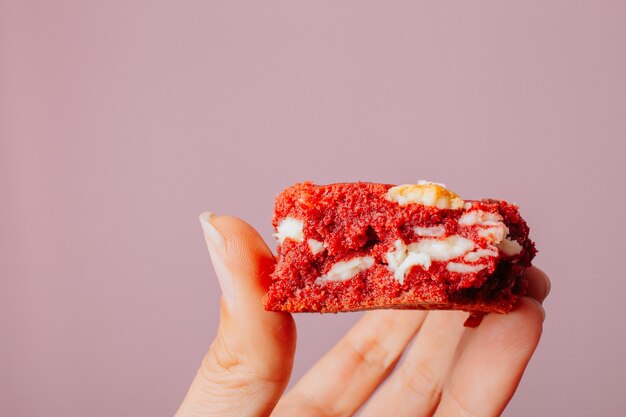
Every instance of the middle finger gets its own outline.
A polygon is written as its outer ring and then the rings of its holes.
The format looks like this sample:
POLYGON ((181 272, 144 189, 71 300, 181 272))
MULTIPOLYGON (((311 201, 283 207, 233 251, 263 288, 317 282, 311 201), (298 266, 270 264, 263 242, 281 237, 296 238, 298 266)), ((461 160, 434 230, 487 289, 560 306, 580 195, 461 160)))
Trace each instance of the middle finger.
POLYGON ((343 339, 314 366, 278 404, 273 416, 339 416, 352 415, 367 399, 389 373, 408 344, 420 327, 427 313, 423 311, 412 311, 372 311, 367 313, 348 333, 343 339))
POLYGON ((361 417, 369 417, 385 415, 392 415, 396 417, 411 417, 432 416, 440 400, 444 381, 455 358, 455 351, 461 337, 465 330, 463 323, 467 317, 467 313, 458 311, 432 311, 428 315, 412 347, 408 350, 405 360, 367 404, 361 417))

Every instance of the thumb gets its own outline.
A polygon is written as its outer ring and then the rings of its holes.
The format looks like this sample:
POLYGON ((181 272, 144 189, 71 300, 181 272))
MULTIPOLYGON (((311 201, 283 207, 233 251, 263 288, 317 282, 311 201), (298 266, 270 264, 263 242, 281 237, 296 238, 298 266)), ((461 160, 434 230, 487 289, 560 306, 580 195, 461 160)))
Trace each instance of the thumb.
POLYGON ((222 290, 221 317, 217 334, 184 400, 175 417, 224 416, 267 416, 271 412, 287 385, 291 372, 295 348, 296 332, 292 317, 287 313, 268 312, 263 309, 262 298, 266 291, 274 261, 272 253, 257 232, 249 225, 238 218, 225 216, 216 217, 210 213, 203 213, 200 218, 210 255, 222 290))

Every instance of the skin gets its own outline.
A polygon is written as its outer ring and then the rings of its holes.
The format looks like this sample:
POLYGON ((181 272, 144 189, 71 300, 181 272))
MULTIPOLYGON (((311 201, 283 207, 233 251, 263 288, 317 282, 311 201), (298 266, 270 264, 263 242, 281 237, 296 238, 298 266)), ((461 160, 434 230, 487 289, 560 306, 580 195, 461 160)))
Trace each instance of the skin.
POLYGON ((218 331, 175 417, 221 416, 326 417, 350 416, 360 409, 363 417, 387 415, 396 417, 447 416, 499 416, 509 402, 540 339, 545 313, 541 304, 550 291, 550 281, 544 272, 532 266, 528 271, 529 292, 508 315, 489 314, 477 329, 463 328, 467 313, 455 311, 403 311, 383 310, 367 312, 341 340, 288 392, 284 392, 291 375, 296 343, 296 328, 291 314, 265 311, 261 299, 266 291, 274 257, 258 233, 248 224, 237 218, 206 213, 200 217, 208 247, 222 290, 221 315, 218 331), (406 358, 400 366, 395 367, 403 352, 406 358))

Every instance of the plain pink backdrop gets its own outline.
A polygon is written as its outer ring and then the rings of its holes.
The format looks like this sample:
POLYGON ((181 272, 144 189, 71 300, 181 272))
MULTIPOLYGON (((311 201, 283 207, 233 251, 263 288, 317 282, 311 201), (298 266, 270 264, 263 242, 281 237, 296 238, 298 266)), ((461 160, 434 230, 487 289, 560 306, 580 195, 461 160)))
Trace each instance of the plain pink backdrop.
MULTIPOLYGON (((0 1, 0 415, 8 417, 166 416, 173 415, 217 327, 219 290, 206 253, 197 215, 206 209, 241 216, 257 227, 272 246, 270 221, 274 196, 285 186, 308 178, 320 183, 360 180, 402 183, 424 178, 443 182, 466 198, 499 197, 518 202, 540 250, 536 263, 552 275, 553 291, 546 303, 545 335, 505 416, 617 416, 626 413, 625 237, 626 229, 626 1, 318 1, 312 2, 104 1, 0 1)), ((299 377, 360 315, 297 316, 300 336, 294 376, 299 377)))

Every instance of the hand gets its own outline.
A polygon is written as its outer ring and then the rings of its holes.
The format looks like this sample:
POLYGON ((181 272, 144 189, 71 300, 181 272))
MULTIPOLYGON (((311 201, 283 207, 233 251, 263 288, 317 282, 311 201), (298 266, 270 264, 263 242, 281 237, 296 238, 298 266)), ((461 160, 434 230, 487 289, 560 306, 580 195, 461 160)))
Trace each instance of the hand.
POLYGON ((291 314, 264 311, 261 301, 269 282, 269 273, 274 262, 273 254, 255 230, 243 221, 232 217, 217 217, 203 213, 201 220, 210 254, 222 289, 221 320, 217 334, 176 416, 180 417, 221 416, 266 416, 331 417, 352 415, 368 400, 360 416, 499 416, 513 395, 541 336, 544 311, 540 303, 547 296, 550 286, 547 276, 537 268, 530 268, 527 273, 530 284, 528 296, 521 299, 515 310, 507 315, 489 314, 477 329, 463 328, 467 313, 455 311, 396 311, 384 310, 368 312, 289 392, 283 395, 291 373, 296 341, 296 330, 291 314), (406 349, 406 357, 401 366, 392 373, 399 358, 406 349))

